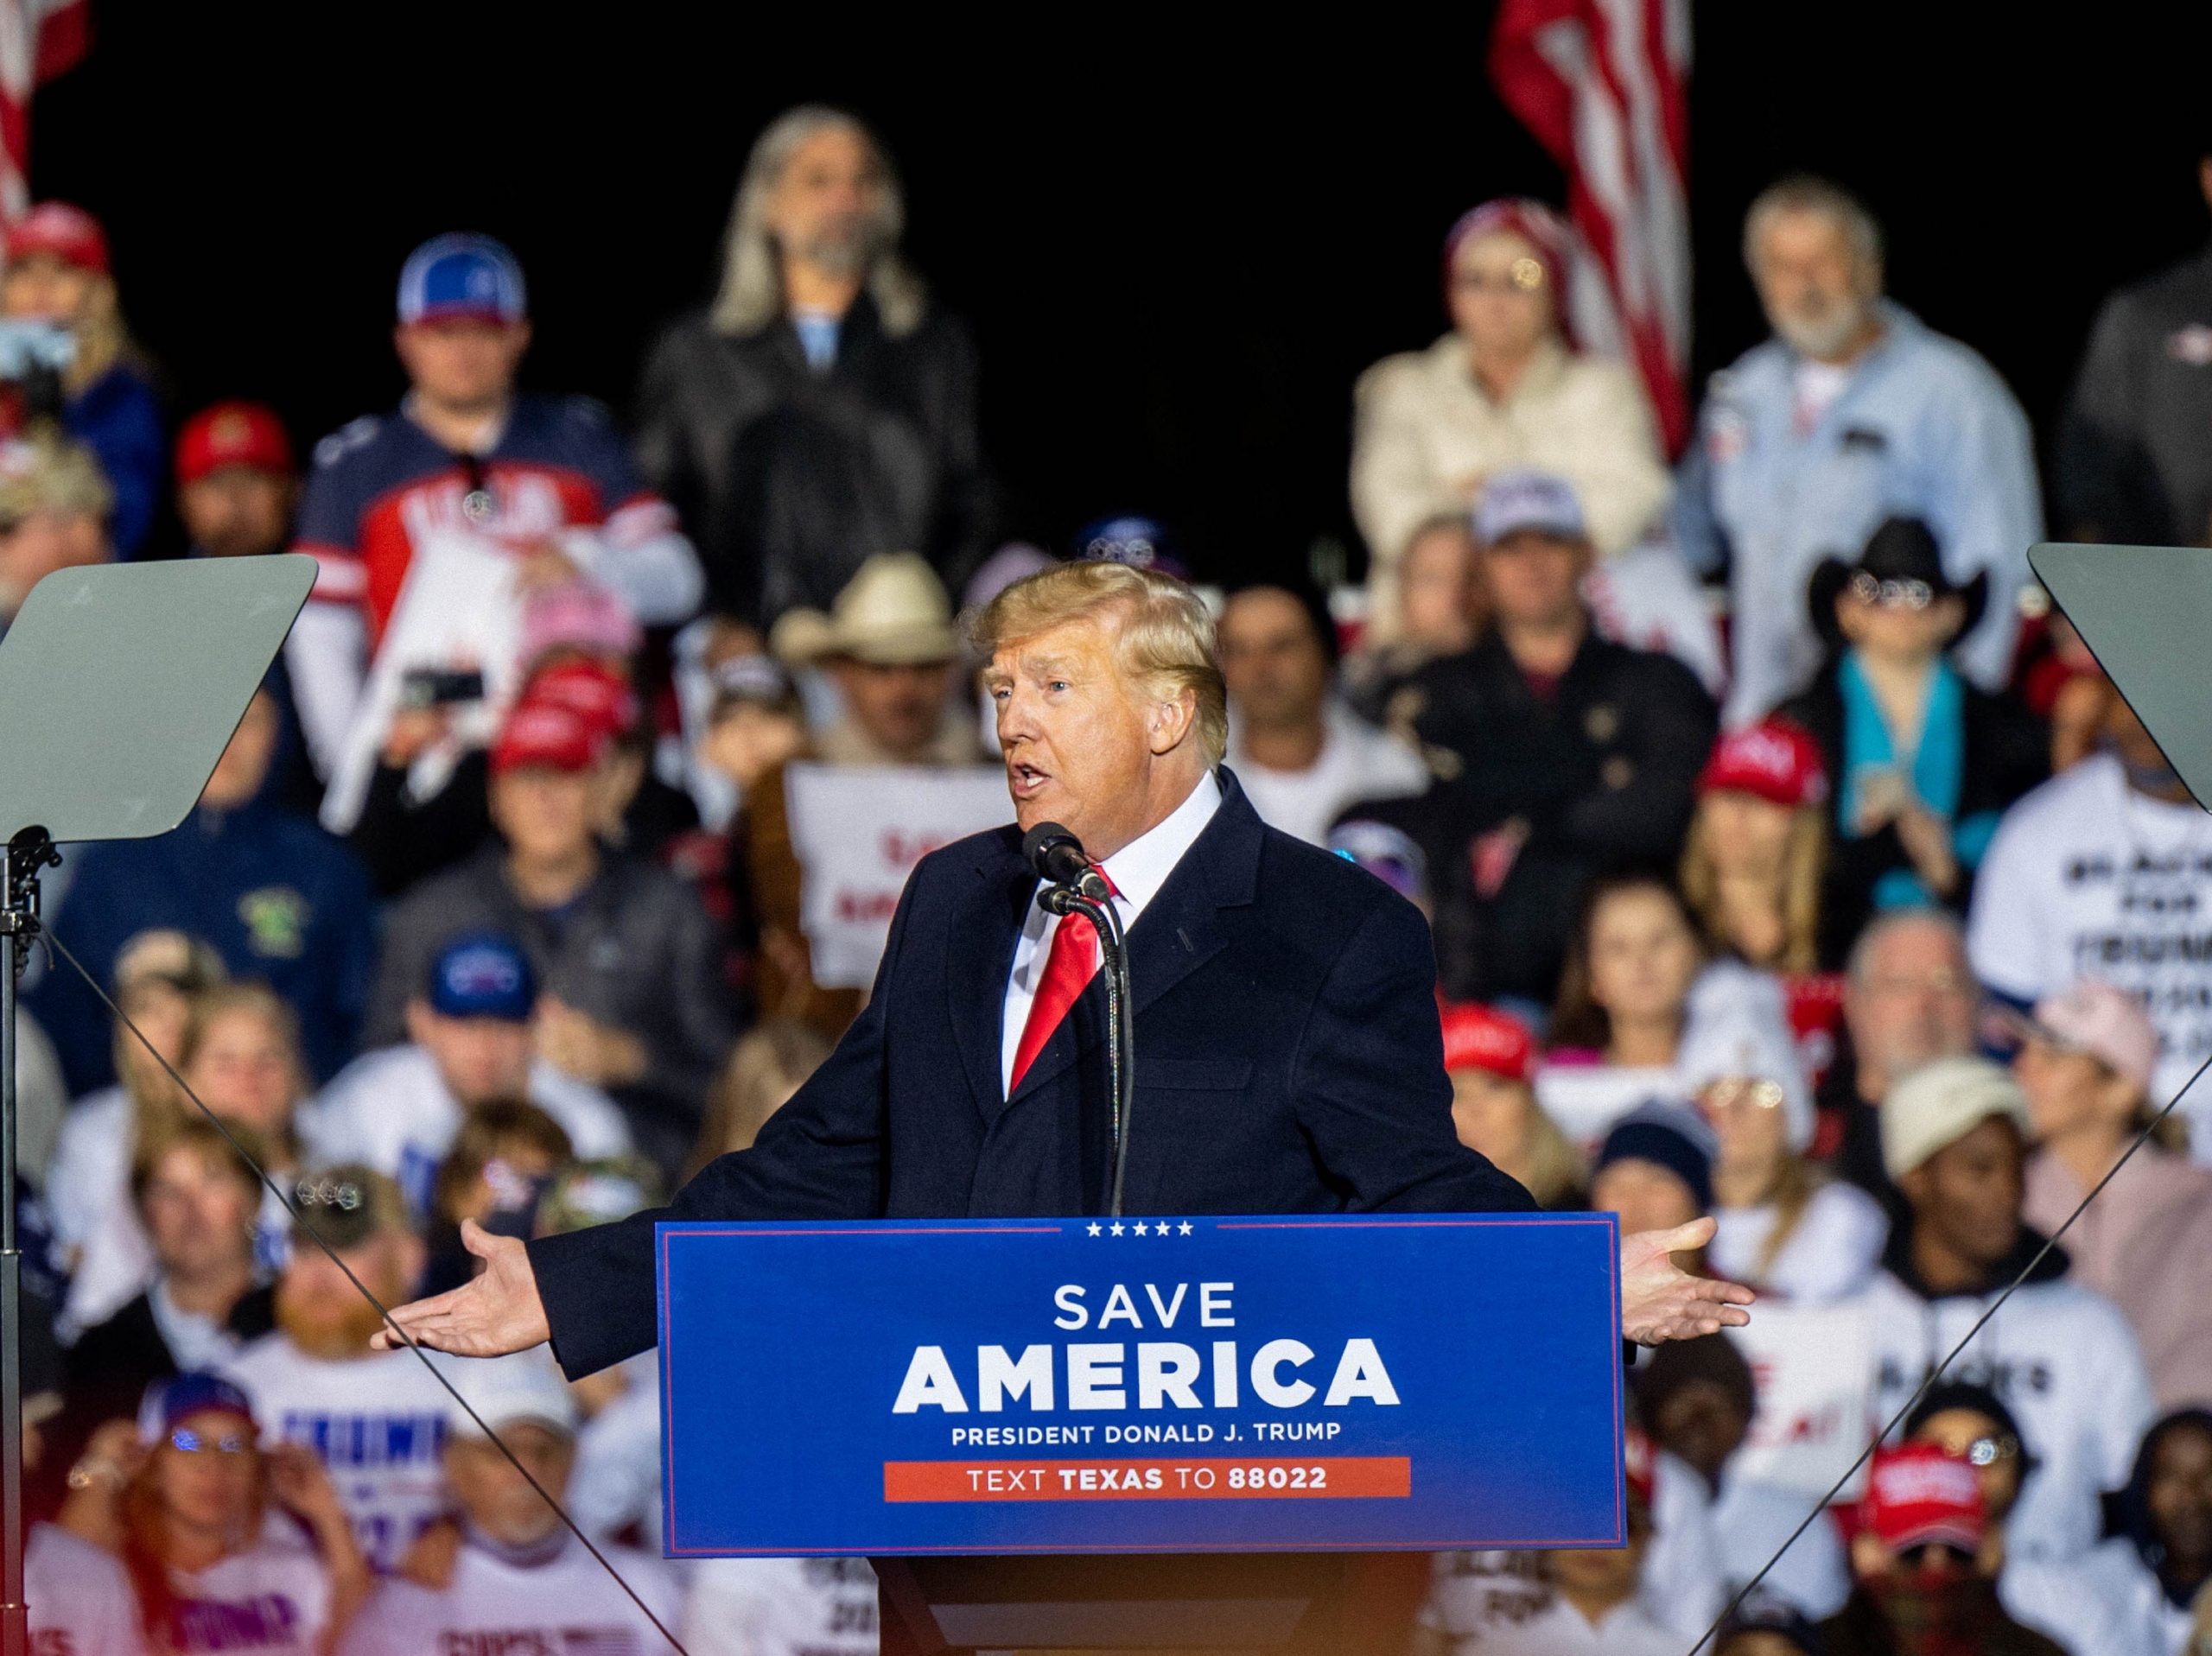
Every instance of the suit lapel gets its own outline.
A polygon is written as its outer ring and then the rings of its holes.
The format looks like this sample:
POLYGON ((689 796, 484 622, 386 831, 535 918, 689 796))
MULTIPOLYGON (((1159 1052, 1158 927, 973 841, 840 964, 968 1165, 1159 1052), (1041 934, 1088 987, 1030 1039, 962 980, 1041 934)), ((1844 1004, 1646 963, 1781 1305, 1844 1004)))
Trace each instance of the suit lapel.
MULTIPOLYGON (((1230 771, 1224 766, 1216 772, 1224 791, 1224 803, 1128 932, 1131 987, 1137 1016, 1227 947, 1227 936, 1218 919, 1219 910, 1253 901, 1262 827, 1230 771)), ((1018 1102, 1061 1073, 1106 1037, 1105 991, 1103 973, 1095 975, 1084 995, 1021 1079, 1008 1103, 1018 1102)))
POLYGON ((1016 948, 1036 881, 1008 838, 991 841, 976 862, 976 884, 962 912, 952 920, 949 936, 960 941, 945 964, 947 1002, 965 1075, 985 1121, 994 1120, 1006 1105, 1002 1080, 1002 1026, 1004 1001, 1016 948))

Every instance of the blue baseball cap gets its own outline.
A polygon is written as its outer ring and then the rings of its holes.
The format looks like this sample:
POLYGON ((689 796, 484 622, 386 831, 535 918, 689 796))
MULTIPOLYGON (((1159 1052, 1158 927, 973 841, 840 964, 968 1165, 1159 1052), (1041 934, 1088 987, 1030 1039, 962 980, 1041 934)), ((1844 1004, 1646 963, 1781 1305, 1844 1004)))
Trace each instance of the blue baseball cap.
POLYGON ((181 1421, 196 1413, 214 1412, 235 1416, 247 1425, 249 1431, 258 1431, 250 1399, 238 1386, 209 1371, 193 1371, 150 1384, 143 1398, 137 1419, 142 1441, 151 1445, 167 1437, 181 1421))
POLYGON ((478 234, 450 232, 423 243, 409 256, 399 277, 397 309, 402 325, 463 318, 512 325, 524 320, 527 314, 525 286, 520 266, 511 251, 497 239, 478 234))
POLYGON ((1586 520, 1573 485, 1557 474, 1533 470, 1512 470, 1496 474, 1485 487, 1474 512, 1473 528, 1478 541, 1490 546, 1517 532, 1532 531, 1569 542, 1586 539, 1586 520))
POLYGON ((448 941, 436 956, 432 968, 428 999, 433 1012, 450 1018, 490 1018, 512 1022, 528 1021, 537 998, 537 984, 525 954, 514 940, 500 932, 480 931, 460 935, 448 941))

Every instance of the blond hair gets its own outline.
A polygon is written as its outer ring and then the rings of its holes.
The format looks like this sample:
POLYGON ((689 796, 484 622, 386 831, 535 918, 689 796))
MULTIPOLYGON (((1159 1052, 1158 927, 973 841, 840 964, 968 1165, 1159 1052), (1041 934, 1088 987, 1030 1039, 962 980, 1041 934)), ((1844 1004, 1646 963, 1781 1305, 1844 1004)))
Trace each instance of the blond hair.
POLYGON ((1117 616, 1121 621, 1114 648, 1125 679, 1147 696, 1164 702, 1179 701, 1187 690, 1196 700, 1195 733, 1209 767, 1219 764, 1226 752, 1228 731, 1225 690, 1217 660, 1214 620, 1197 593, 1185 582, 1158 572, 1108 561, 1087 561, 1054 566, 1008 586, 969 622, 970 644, 987 659, 1001 647, 1078 620, 1117 616))
POLYGON ((723 271, 709 319, 715 332, 735 338, 748 335, 781 319, 785 306, 780 257, 768 220, 770 199, 800 148, 824 130, 849 130, 869 149, 880 174, 881 192, 873 229, 876 250, 864 281, 886 334, 896 339, 910 333, 920 324, 927 307, 925 289, 898 252, 904 227, 904 196, 889 157, 866 124, 848 111, 822 105, 803 105, 786 111, 765 129, 751 149, 725 234, 723 271))
POLYGON ((734 1044, 710 1093, 699 1138, 683 1175, 686 1183, 720 1155, 752 1147, 760 1129, 781 1105, 830 1056, 831 1044, 812 1027, 796 1020, 771 1018, 756 1025, 734 1044))
MULTIPOLYGON (((1822 888, 1828 849, 1827 830, 1823 809, 1815 804, 1796 808, 1783 848, 1777 903, 1785 936, 1780 955, 1773 960, 1749 961, 1753 966, 1784 973, 1806 974, 1817 970, 1822 888)), ((1733 946, 1726 932, 1719 870, 1710 845, 1710 832, 1700 804, 1686 837, 1677 879, 1682 894, 1699 922, 1708 946, 1718 950, 1733 946)))

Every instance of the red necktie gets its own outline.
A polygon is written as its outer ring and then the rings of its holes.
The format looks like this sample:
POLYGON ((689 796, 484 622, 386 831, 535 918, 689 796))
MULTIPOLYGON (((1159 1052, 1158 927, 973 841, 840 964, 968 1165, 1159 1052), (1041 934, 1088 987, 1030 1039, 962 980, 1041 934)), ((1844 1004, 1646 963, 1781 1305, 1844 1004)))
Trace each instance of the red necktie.
MULTIPOLYGON (((1009 1097, 1097 970, 1100 961, 1096 927, 1080 911, 1062 915, 1052 938, 1047 961, 1017 1047, 1008 1091, 1009 1097)), ((1109 879, 1109 891, 1118 896, 1109 879)))

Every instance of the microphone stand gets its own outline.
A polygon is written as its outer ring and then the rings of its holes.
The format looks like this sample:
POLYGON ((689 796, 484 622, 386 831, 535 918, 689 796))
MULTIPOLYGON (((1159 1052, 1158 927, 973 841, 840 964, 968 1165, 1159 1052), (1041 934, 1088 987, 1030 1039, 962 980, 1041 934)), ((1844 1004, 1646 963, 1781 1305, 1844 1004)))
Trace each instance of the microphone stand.
POLYGON ((1110 1106, 1109 1120, 1112 1165, 1109 1217, 1122 1217, 1130 1119, 1135 1093, 1135 1051, 1133 1005, 1125 932, 1112 901, 1097 901, 1067 885, 1049 886, 1039 899, 1047 910, 1062 917, 1078 912, 1091 922, 1100 939, 1102 968, 1106 975, 1108 1007, 1108 1061, 1110 1106))
POLYGON ((17 1183, 16 985, 40 924, 39 874, 44 866, 61 860, 42 828, 26 828, 9 842, 0 863, 0 936, 7 940, 6 958, 0 961, 0 1649, 8 1656, 27 1656, 29 1649, 23 1563, 22 1340, 22 1259, 16 1232, 17 1183))

